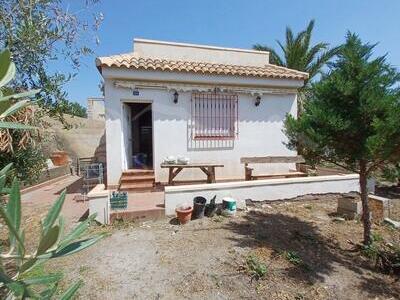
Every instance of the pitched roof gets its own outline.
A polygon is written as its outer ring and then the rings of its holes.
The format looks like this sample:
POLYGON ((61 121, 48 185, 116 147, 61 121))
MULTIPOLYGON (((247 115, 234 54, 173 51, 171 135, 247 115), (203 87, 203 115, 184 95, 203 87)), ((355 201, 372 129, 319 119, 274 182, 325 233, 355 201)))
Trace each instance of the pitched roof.
POLYGON ((289 79, 304 80, 308 78, 308 73, 302 72, 295 70, 270 64, 261 67, 255 66, 232 65, 213 63, 165 59, 149 57, 141 57, 136 53, 132 53, 103 57, 98 57, 96 60, 96 64, 100 71, 102 67, 122 67, 134 69, 151 70, 183 72, 224 75, 234 75, 267 78, 289 79))

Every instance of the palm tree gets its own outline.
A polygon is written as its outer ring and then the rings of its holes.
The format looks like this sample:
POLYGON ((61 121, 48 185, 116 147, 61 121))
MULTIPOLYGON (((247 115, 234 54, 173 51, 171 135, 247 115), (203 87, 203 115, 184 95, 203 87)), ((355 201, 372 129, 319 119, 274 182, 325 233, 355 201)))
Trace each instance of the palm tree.
POLYGON ((254 45, 252 49, 270 52, 270 63, 309 73, 309 79, 305 82, 307 89, 309 83, 316 75, 320 73, 324 65, 333 57, 337 54, 341 47, 337 47, 329 49, 329 44, 322 42, 312 46, 311 43, 312 32, 314 27, 315 21, 311 20, 305 30, 300 32, 295 36, 290 27, 286 27, 286 43, 284 46, 279 40, 277 42, 282 51, 284 56, 282 57, 271 47, 259 44, 254 45))

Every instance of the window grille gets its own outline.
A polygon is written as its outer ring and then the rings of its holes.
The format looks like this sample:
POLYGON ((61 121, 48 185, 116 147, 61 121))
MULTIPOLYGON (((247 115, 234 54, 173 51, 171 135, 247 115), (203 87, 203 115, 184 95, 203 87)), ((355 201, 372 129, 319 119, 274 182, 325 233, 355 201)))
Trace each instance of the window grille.
POLYGON ((192 138, 195 139, 211 140, 234 139, 238 133, 238 95, 229 93, 207 92, 197 92, 192 94, 192 106, 191 110, 192 122, 192 138))

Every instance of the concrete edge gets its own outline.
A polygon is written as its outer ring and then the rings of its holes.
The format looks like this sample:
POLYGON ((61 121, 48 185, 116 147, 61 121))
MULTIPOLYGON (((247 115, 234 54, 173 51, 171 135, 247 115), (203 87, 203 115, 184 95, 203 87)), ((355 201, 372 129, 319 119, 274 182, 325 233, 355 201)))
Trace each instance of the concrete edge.
POLYGON ((38 184, 25 188, 21 190, 21 194, 25 194, 32 191, 39 189, 45 186, 49 185, 67 178, 71 176, 71 174, 67 174, 60 176, 38 184))
POLYGON ((293 178, 273 179, 269 179, 249 181, 243 181, 227 182, 208 184, 201 184, 178 186, 169 186, 165 187, 165 193, 176 193, 192 191, 207 190, 215 190, 227 188, 235 188, 263 186, 273 185, 302 183, 315 182, 336 181, 357 179, 360 176, 357 174, 345 174, 341 175, 333 175, 317 176, 301 177, 293 178))

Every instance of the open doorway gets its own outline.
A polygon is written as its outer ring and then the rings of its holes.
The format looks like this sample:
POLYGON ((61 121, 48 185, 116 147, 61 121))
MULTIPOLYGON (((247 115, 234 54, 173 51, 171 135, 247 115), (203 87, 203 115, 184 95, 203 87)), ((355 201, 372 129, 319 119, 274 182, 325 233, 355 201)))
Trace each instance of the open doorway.
POLYGON ((152 119, 152 107, 151 103, 129 103, 131 119, 131 124, 130 128, 131 132, 130 146, 132 150, 129 164, 131 168, 136 169, 153 169, 153 142, 152 119))

